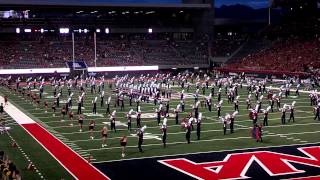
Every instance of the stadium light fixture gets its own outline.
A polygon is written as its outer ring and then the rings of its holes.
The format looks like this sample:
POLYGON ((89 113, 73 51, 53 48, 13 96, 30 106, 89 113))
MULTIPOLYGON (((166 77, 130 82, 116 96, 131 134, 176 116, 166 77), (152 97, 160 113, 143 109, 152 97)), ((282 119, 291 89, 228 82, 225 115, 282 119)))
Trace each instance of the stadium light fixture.
POLYGON ((31 31, 31 29, 24 29, 25 34, 26 33, 30 33, 31 31))
POLYGON ((69 32, 69 28, 60 28, 59 30, 60 34, 68 34, 69 32))
POLYGON ((150 29, 149 27, 148 32, 150 35, 153 31, 153 29, 151 28, 150 29))
POLYGON ((144 14, 154 14, 156 12, 154 11, 149 11, 144 14))
POLYGON ((44 29, 42 27, 40 30, 41 33, 44 33, 44 29))
POLYGON ((102 31, 100 29, 96 29, 96 32, 99 33, 102 31))
POLYGON ((88 29, 84 29, 84 33, 88 33, 88 29))
POLYGON ((20 28, 16 28, 16 33, 19 34, 20 32, 20 28))
POLYGON ((80 33, 82 33, 82 30, 80 29, 77 31, 80 33))
POLYGON ((107 34, 111 33, 110 32, 109 28, 105 28, 105 33, 107 34))

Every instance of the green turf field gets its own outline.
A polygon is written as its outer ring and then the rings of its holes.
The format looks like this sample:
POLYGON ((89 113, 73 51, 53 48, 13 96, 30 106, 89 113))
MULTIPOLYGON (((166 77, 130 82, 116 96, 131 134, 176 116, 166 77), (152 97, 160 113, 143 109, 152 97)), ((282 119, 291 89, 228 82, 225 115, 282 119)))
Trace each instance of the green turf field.
MULTIPOLYGON (((55 117, 52 116, 51 104, 52 99, 47 97, 54 95, 50 86, 45 87, 45 97, 49 103, 48 113, 44 112, 43 104, 41 101, 41 108, 37 109, 31 104, 29 100, 10 92, 5 88, 0 89, 1 93, 8 96, 11 102, 36 121, 40 123, 58 138, 85 158, 92 156, 94 162, 99 162, 117 160, 122 160, 119 140, 124 135, 128 135, 128 142, 125 159, 178 154, 192 153, 257 147, 296 144, 314 143, 319 141, 320 127, 320 122, 314 120, 313 108, 310 104, 308 94, 301 93, 300 97, 290 96, 287 99, 283 98, 281 107, 284 103, 290 104, 294 101, 297 101, 295 108, 295 123, 291 122, 285 125, 281 125, 280 117, 281 113, 277 111, 273 113, 269 112, 269 126, 263 128, 263 143, 258 143, 250 137, 250 130, 253 122, 249 119, 245 101, 247 94, 246 88, 239 89, 240 101, 240 111, 235 120, 235 133, 231 134, 223 135, 222 123, 217 120, 217 111, 209 112, 204 106, 198 110, 203 113, 202 124, 201 140, 196 140, 196 134, 194 130, 191 135, 192 140, 191 144, 187 144, 185 138, 185 132, 180 125, 175 125, 174 116, 168 117, 168 125, 167 148, 163 149, 161 138, 161 132, 155 118, 142 118, 142 125, 147 125, 143 149, 145 153, 139 153, 137 146, 138 139, 135 135, 135 131, 129 132, 124 125, 117 126, 117 133, 111 132, 109 127, 109 133, 107 143, 108 147, 101 148, 101 130, 105 122, 110 122, 109 118, 106 114, 106 107, 100 108, 100 98, 97 102, 97 112, 101 115, 96 117, 85 116, 84 127, 84 131, 79 133, 79 129, 76 115, 74 119, 73 126, 70 126, 70 122, 66 116, 65 121, 61 123, 60 108, 57 108, 57 112, 55 117), (96 121, 94 140, 89 139, 88 124, 91 119, 96 121), (146 138, 146 135, 151 135, 150 139, 146 138)), ((68 174, 57 162, 17 125, 11 124, 12 129, 10 132, 11 137, 16 140, 19 145, 34 163, 44 177, 47 179, 72 178, 68 174)), ((1 148, 9 152, 9 156, 12 156, 18 167, 23 168, 27 161, 22 155, 14 155, 17 150, 13 150, 8 145, 11 140, 8 136, 0 135, 0 142, 1 148)), ((132 107, 135 111, 135 102, 130 108, 126 98, 124 111, 120 111, 120 106, 117 110, 116 121, 127 124, 126 114, 132 107)), ((100 95, 91 94, 88 88, 85 100, 85 108, 82 113, 91 113, 92 109, 91 100, 100 95)), ((232 113, 234 109, 233 104, 228 104, 223 91, 222 93, 224 101, 222 108, 222 116, 226 113, 232 113)), ((155 113, 153 102, 148 103, 141 103, 141 109, 142 113, 155 113)), ((195 100, 191 97, 185 100, 186 107, 185 112, 179 114, 180 119, 186 116, 192 109, 191 105, 195 100)), ((39 177, 37 173, 22 172, 25 177, 32 179, 39 177)), ((176 107, 180 99, 172 99, 170 102, 170 109, 176 107)), ((77 106, 76 102, 79 91, 74 89, 73 106, 77 106)), ((105 101, 112 91, 106 85, 105 101)), ((59 101, 67 100, 67 91, 65 87, 62 98, 59 101)), ((268 102, 264 98, 263 108, 268 107, 268 102)), ((111 101, 111 112, 114 108, 114 97, 111 101)), ((135 117, 132 120, 133 129, 135 129, 135 117)), ((181 91, 179 87, 174 87, 175 92, 181 91)), ((216 96, 213 99, 213 103, 217 103, 216 96)), ((262 113, 259 117, 261 121, 263 117, 262 113)), ((195 89, 190 89, 190 95, 195 89)), ((60 103, 61 108, 65 103, 60 103)), ((210 93, 208 88, 206 95, 210 93)), ((287 120, 290 114, 287 113, 287 120)), ((76 109, 72 110, 76 114, 76 109)))

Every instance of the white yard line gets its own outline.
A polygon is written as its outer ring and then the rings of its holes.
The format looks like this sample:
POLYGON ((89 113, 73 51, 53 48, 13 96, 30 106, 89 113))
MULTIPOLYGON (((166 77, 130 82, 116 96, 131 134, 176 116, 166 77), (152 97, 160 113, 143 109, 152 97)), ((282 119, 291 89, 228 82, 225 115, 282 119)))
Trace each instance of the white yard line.
MULTIPOLYGON (((246 136, 244 137, 240 137, 228 138, 214 139, 200 140, 190 141, 193 143, 207 142, 218 141, 232 140, 247 139, 252 139, 252 137, 246 136)), ((122 147, 118 146, 120 147, 101 148, 90 149, 82 150, 80 151, 82 152, 86 152, 97 151, 106 150, 119 149, 122 147)), ((308 132, 294 133, 280 134, 283 135, 289 135, 296 134, 294 135, 301 134, 305 134, 303 133, 310 134, 315 134, 320 133, 320 131, 311 131, 313 132, 308 132)), ((183 142, 175 142, 167 143, 167 145, 173 145, 182 144, 186 144, 186 141, 181 141, 183 142)), ((162 143, 159 143, 155 144, 149 144, 143 145, 144 147, 155 146, 163 146, 163 144, 162 143)), ((276 135, 266 135, 263 137, 271 137, 278 136, 278 134, 274 134, 276 135)), ((127 148, 137 148, 137 146, 127 146, 127 148)))

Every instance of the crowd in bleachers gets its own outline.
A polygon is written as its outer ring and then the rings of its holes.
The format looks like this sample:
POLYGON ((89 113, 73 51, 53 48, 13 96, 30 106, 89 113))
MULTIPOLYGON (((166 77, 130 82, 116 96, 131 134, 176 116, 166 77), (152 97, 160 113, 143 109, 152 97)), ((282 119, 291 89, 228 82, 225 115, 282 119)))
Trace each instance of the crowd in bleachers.
POLYGON ((291 71, 294 72, 306 72, 312 69, 314 70, 320 68, 320 40, 315 40, 307 41, 296 39, 289 39, 284 41, 274 42, 271 47, 249 55, 238 61, 232 64, 228 65, 228 67, 235 68, 262 70, 291 71))
POLYGON ((217 57, 227 57, 231 56, 233 52, 234 52, 239 48, 240 48, 243 43, 247 40, 247 36, 244 34, 239 34, 232 32, 228 32, 230 33, 217 33, 213 41, 212 50, 212 56, 217 57))
POLYGON ((16 167, 14 163, 5 155, 4 151, 0 151, 0 170, 1 172, 0 179, 5 180, 21 180, 20 172, 19 171, 16 167))
MULTIPOLYGON (((194 43, 191 39, 174 41, 166 37, 157 37, 139 36, 125 37, 124 35, 117 37, 101 37, 97 39, 97 66, 137 65, 173 65, 196 64, 207 64, 208 50, 206 43, 198 42, 194 43)), ((38 38, 23 38, 19 40, 5 39, 0 40, 0 68, 38 68, 65 67, 66 61, 72 61, 73 56, 72 51, 72 41, 70 37, 63 38, 49 37, 38 38)), ((90 66, 95 66, 94 60, 95 58, 93 36, 75 36, 75 60, 84 60, 90 66)))
POLYGON ((232 62, 227 64, 224 68, 256 70, 267 70, 280 71, 295 72, 318 73, 320 72, 320 35, 319 31, 320 23, 316 18, 310 18, 299 20, 292 18, 285 23, 272 25, 267 27, 261 32, 260 36, 272 42, 269 46, 254 52, 251 52, 232 62))

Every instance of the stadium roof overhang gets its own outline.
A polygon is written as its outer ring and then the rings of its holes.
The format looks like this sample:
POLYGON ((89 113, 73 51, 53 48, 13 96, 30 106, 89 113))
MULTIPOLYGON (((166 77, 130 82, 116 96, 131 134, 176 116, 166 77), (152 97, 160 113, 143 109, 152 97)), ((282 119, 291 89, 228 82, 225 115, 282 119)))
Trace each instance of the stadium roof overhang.
POLYGON ((91 3, 75 3, 77 4, 67 1, 66 1, 62 3, 52 3, 48 2, 44 3, 40 1, 38 1, 30 3, 27 1, 11 1, 7 3, 0 3, 0 7, 21 8, 31 7, 38 8, 53 8, 57 7, 68 8, 172 8, 203 9, 208 9, 212 8, 212 5, 208 3, 199 4, 183 3, 169 3, 165 4, 157 3, 107 3, 103 2, 97 3, 99 2, 91 3))

